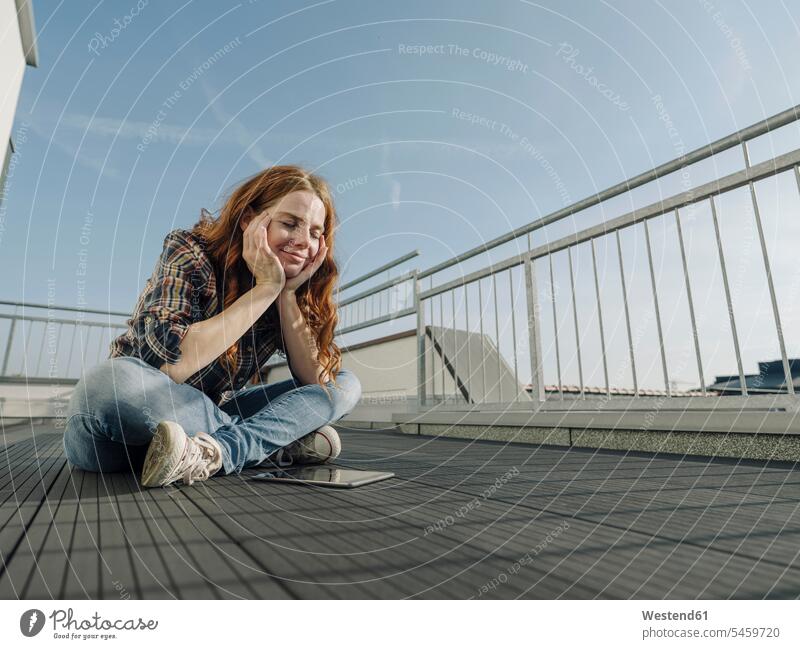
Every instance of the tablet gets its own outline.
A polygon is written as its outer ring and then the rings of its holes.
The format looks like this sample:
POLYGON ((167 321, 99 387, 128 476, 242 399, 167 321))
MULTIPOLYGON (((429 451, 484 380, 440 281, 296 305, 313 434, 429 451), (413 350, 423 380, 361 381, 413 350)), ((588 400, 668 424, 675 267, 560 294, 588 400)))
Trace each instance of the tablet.
POLYGON ((369 471, 353 469, 331 465, 303 465, 281 469, 275 469, 255 475, 253 479, 270 481, 316 485, 325 487, 348 488, 353 488, 394 477, 394 473, 389 472, 369 471))

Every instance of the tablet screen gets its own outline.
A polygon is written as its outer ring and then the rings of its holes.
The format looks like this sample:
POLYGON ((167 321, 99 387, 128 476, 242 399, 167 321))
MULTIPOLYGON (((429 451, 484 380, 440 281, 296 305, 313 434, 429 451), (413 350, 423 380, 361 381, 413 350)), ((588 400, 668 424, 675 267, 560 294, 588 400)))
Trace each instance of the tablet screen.
POLYGON ((274 469, 264 473, 257 474, 253 479, 294 482, 302 482, 325 486, 335 486, 350 487, 363 485, 393 477, 394 473, 373 471, 367 471, 328 465, 305 465, 282 469, 274 469))

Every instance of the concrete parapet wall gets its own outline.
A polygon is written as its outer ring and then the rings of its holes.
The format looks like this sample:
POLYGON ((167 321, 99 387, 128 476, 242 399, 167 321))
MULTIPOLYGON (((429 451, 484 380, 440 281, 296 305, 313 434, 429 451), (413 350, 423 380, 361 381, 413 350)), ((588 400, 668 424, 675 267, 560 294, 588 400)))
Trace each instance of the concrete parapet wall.
POLYGON ((683 432, 651 430, 646 431, 638 430, 579 429, 563 427, 543 427, 523 426, 417 423, 399 423, 395 426, 369 422, 341 421, 345 425, 356 428, 390 428, 406 434, 468 439, 474 439, 583 448, 679 454, 693 456, 786 461, 800 462, 800 437, 793 435, 754 433, 683 432))

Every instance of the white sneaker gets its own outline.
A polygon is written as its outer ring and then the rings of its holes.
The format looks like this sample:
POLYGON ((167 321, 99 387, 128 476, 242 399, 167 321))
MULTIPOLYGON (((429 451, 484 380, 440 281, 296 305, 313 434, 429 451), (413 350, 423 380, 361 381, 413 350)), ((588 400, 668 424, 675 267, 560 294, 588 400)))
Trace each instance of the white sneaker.
POLYGON ((341 451, 341 440, 336 430, 328 424, 296 440, 290 444, 278 450, 274 455, 274 462, 281 467, 297 464, 317 464, 330 462, 338 457, 341 451))
POLYGON ((187 485, 191 485, 194 481, 202 481, 207 479, 222 467, 222 451, 219 443, 206 433, 200 431, 193 437, 189 437, 178 423, 164 420, 159 423, 146 453, 141 481, 142 485, 146 487, 166 486, 180 479, 187 485))

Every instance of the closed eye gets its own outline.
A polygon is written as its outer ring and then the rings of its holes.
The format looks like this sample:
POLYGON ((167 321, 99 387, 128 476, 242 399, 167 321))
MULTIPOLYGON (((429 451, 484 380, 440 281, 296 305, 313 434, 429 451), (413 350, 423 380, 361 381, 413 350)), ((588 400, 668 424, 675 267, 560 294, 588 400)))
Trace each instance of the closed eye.
MULTIPOLYGON (((298 227, 298 225, 299 224, 295 223, 284 222, 282 223, 288 227, 293 229, 298 227)), ((315 230, 313 234, 316 239, 318 239, 321 237, 322 233, 321 231, 315 230)))

